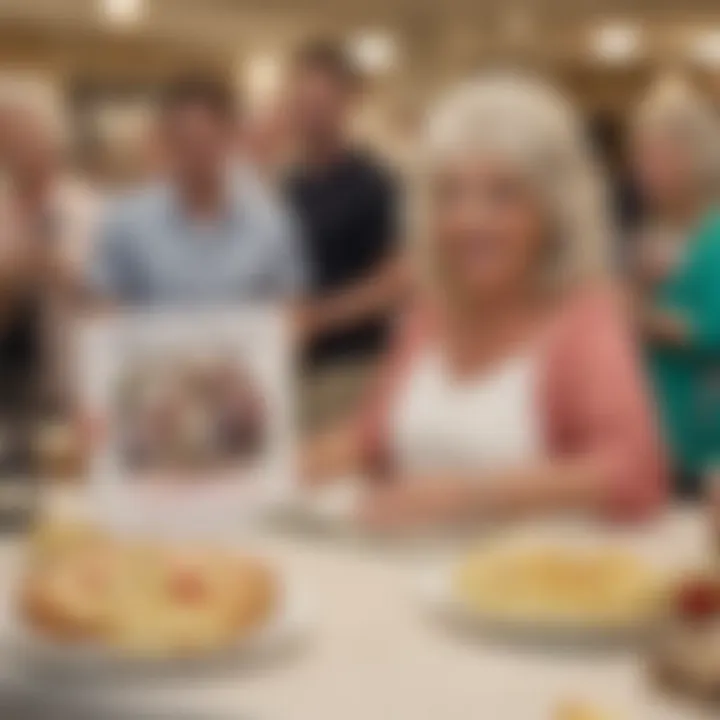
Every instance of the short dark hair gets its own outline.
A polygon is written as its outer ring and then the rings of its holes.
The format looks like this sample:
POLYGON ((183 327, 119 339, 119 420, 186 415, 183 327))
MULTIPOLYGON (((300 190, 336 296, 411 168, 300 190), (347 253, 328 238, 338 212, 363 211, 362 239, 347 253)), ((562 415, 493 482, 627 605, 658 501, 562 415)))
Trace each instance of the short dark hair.
POLYGON ((200 106, 220 118, 229 121, 235 120, 239 112, 238 102, 235 93, 229 83, 219 77, 209 75, 187 74, 177 76, 166 84, 160 95, 160 108, 162 113, 167 114, 191 106, 200 106))
POLYGON ((357 89, 362 83, 362 76, 356 64, 348 51, 342 44, 332 40, 324 39, 315 39, 304 44, 295 52, 294 67, 299 70, 319 71, 327 75, 348 89, 357 89))

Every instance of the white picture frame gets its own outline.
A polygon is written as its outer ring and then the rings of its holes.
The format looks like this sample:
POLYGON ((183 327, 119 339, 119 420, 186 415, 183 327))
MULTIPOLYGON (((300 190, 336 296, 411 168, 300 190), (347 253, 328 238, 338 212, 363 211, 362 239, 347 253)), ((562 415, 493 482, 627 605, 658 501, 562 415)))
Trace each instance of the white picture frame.
POLYGON ((119 530, 173 533, 216 533, 250 524, 270 508, 285 501, 295 482, 295 421, 292 350, 286 313, 275 307, 259 306, 236 309, 125 312, 87 319, 77 327, 77 383, 81 412, 88 429, 90 453, 88 478, 90 498, 99 517, 119 530), (205 468, 142 470, 128 460, 127 427, 135 428, 135 418, 119 408, 128 378, 139 367, 150 368, 144 382, 150 388, 180 380, 172 378, 190 362, 212 364, 220 354, 223 362, 241 369, 261 407, 262 438, 251 459, 205 468))

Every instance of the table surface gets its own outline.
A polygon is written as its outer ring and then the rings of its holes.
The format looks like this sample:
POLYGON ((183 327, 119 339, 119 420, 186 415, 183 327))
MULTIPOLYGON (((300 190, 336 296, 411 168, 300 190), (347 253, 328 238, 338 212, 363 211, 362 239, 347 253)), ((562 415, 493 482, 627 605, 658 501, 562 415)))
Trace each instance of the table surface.
MULTIPOLYGON (((679 706, 651 688, 641 660, 627 649, 602 652, 521 649, 476 638, 460 638, 432 618, 416 597, 413 580, 420 566, 447 553, 451 548, 371 546, 357 541, 265 530, 258 539, 267 551, 304 582, 312 596, 315 622, 311 635, 294 652, 258 667, 245 665, 202 678, 154 682, 137 689, 110 686, 94 696, 90 687, 80 703, 97 702, 115 711, 111 714, 96 709, 81 717, 178 717, 173 709, 182 710, 182 718, 265 718, 280 720, 551 720, 555 706, 566 698, 593 701, 630 720, 707 720, 718 715, 679 706)), ((628 542, 640 542, 662 561, 686 564, 707 556, 706 540, 697 512, 678 509, 653 525, 627 534, 628 542)), ((52 704, 54 718, 59 718, 62 703, 72 701, 60 691, 38 693, 34 681, 24 687, 13 673, 14 663, 8 653, 0 654, 0 689, 9 696, 39 699, 52 704)), ((0 544, 0 588, 5 594, 11 589, 18 542, 8 538, 0 544)), ((79 709, 67 717, 81 718, 79 709)), ((52 717, 39 711, 38 718, 52 717)))

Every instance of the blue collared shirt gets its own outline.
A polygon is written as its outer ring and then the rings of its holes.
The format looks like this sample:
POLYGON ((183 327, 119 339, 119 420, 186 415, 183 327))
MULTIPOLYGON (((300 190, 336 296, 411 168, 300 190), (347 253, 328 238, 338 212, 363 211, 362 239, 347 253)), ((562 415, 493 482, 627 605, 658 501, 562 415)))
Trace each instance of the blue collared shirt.
POLYGON ((134 192, 112 204, 101 226, 100 236, 90 270, 90 283, 93 290, 120 303, 129 305, 176 306, 228 303, 238 301, 273 301, 298 294, 305 285, 305 265, 294 224, 290 216, 276 199, 248 172, 237 172, 229 182, 228 202, 223 212, 215 219, 198 221, 187 215, 172 187, 166 184, 153 185, 134 192))

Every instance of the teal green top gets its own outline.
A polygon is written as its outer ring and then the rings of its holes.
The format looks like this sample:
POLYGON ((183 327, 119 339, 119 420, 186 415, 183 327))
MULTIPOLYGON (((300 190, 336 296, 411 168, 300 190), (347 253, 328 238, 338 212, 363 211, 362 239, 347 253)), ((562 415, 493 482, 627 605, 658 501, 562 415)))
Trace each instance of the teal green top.
POLYGON ((675 272, 657 289, 655 300, 659 306, 679 314, 690 327, 689 340, 682 347, 654 344, 647 348, 649 367, 668 441, 677 468, 681 473, 696 474, 720 459, 720 211, 715 210, 708 214, 689 239, 685 255, 675 272))

